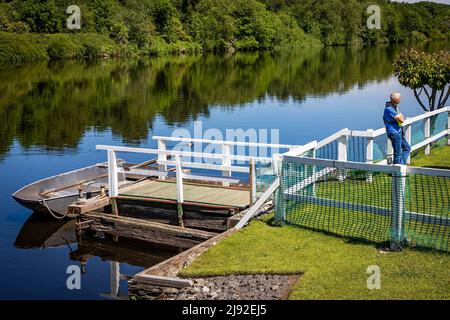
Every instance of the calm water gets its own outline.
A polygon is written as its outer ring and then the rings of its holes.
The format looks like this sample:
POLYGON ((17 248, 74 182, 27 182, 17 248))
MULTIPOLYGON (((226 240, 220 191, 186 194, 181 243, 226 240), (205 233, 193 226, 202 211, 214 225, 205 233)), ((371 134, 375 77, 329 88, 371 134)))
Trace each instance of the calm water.
MULTIPOLYGON (((115 291, 116 282, 111 280, 111 270, 116 270, 119 264, 120 274, 133 274, 170 256, 172 252, 151 248, 143 244, 120 243, 114 246, 111 241, 90 239, 77 243, 73 233, 72 225, 43 219, 18 205, 10 196, 14 191, 31 182, 58 173, 105 161, 106 153, 95 150, 95 144, 106 144, 156 147, 151 135, 170 135, 177 127, 192 130, 195 120, 201 120, 203 129, 216 128, 225 133, 225 129, 279 129, 281 143, 300 144, 325 137, 343 128, 357 129, 378 128, 383 126, 381 115, 389 93, 396 89, 403 94, 401 109, 408 117, 421 113, 409 89, 401 87, 392 75, 392 60, 401 48, 397 47, 377 47, 368 49, 330 48, 291 53, 240 54, 222 57, 216 56, 164 58, 130 61, 104 61, 93 64, 73 62, 31 65, 19 67, 1 67, 0 72, 0 258, 0 298, 30 298, 93 299, 105 297, 104 293, 115 291), (81 290, 68 290, 66 286, 66 269, 70 264, 83 265, 85 270, 81 282, 81 290)), ((433 44, 425 48, 431 51, 450 46, 449 44, 433 44)), ((126 282, 121 280, 120 295, 126 295, 126 282)), ((137 161, 143 159, 136 156, 126 158, 137 161)))

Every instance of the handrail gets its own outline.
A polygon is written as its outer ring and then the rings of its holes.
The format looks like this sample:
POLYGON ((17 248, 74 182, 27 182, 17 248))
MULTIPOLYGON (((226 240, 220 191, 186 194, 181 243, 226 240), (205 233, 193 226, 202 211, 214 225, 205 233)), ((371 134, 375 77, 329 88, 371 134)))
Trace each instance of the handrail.
MULTIPOLYGON (((411 146, 412 151, 425 147, 425 154, 429 154, 431 143, 440 139, 446 136, 450 136, 450 106, 446 106, 446 107, 419 115, 405 120, 403 124, 406 139, 411 145, 411 127, 413 123, 421 120, 425 120, 424 129, 424 140, 411 146), (448 127, 440 132, 432 136, 430 118, 443 113, 448 113, 448 127)), ((347 147, 348 142, 347 137, 359 137, 366 138, 366 163, 373 163, 374 138, 387 133, 385 127, 374 130, 370 129, 365 130, 367 131, 343 129, 333 134, 318 142, 314 150, 316 150, 325 146, 334 141, 338 141, 338 160, 346 161, 347 147)), ((393 151, 390 141, 387 141, 388 158, 392 157, 393 151)), ((296 155, 291 152, 287 152, 283 155, 296 155)))
POLYGON ((280 148, 291 149, 301 147, 301 145, 276 144, 266 143, 251 142, 239 141, 215 140, 209 139, 187 138, 177 137, 157 136, 153 136, 152 139, 155 140, 159 140, 177 142, 193 142, 209 144, 237 146, 260 147, 265 147, 280 148))
MULTIPOLYGON (((111 150, 117 152, 143 153, 146 154, 159 154, 176 156, 187 157, 200 157, 212 159, 223 159, 224 154, 218 154, 199 152, 184 151, 170 150, 166 150, 146 148, 126 147, 119 146, 97 145, 96 148, 98 150, 111 150)), ((254 159, 264 161, 271 161, 272 158, 268 157, 255 157, 245 156, 231 155, 227 155, 231 160, 244 161, 250 161, 250 159, 254 159)))

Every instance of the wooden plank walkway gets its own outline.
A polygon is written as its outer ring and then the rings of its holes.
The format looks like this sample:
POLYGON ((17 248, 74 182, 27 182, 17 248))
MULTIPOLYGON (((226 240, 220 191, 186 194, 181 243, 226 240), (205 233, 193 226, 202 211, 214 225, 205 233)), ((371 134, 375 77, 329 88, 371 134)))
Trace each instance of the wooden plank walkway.
MULTIPOLYGON (((189 183, 183 183, 184 198, 184 202, 193 203, 244 208, 250 204, 250 192, 249 190, 211 185, 204 185, 189 183)), ((147 180, 130 187, 123 191, 119 190, 119 197, 125 196, 176 201, 177 198, 176 183, 169 181, 147 180)))

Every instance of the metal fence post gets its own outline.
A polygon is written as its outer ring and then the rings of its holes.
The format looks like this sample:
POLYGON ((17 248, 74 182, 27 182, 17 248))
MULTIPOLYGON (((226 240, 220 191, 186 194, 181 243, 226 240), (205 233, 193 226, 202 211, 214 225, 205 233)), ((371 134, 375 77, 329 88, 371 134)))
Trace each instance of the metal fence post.
POLYGON ((404 225, 405 200, 406 182, 406 165, 395 165, 394 167, 399 169, 393 173, 392 178, 392 205, 391 226, 390 245, 392 250, 397 250, 401 249, 401 242, 403 241, 404 225))

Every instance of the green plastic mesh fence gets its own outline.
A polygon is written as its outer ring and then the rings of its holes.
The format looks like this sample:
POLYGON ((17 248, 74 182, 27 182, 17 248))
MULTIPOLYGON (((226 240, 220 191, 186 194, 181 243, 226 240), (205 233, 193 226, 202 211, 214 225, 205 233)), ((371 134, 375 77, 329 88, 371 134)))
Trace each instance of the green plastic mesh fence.
MULTIPOLYGON (((310 164, 315 161, 310 158, 308 163, 282 161, 280 190, 276 198, 276 219, 294 225, 348 237, 379 243, 389 242, 394 243, 403 243, 407 241, 412 245, 443 250, 448 250, 449 230, 449 211, 450 177, 444 177, 413 174, 407 176, 400 173, 398 166, 381 166, 379 171, 376 166, 368 165, 366 170, 364 164, 348 164, 349 168, 310 164)), ((318 163, 328 163, 323 161, 318 163)))
POLYGON ((449 251, 450 225, 450 178, 442 176, 433 176, 421 174, 408 174, 406 181, 406 209, 405 236, 408 243, 412 246, 431 248, 447 251, 449 251))

